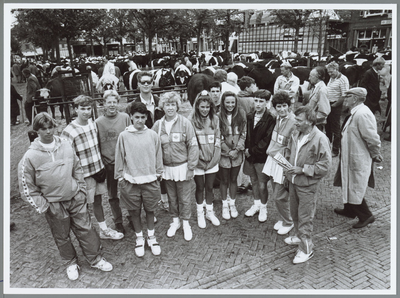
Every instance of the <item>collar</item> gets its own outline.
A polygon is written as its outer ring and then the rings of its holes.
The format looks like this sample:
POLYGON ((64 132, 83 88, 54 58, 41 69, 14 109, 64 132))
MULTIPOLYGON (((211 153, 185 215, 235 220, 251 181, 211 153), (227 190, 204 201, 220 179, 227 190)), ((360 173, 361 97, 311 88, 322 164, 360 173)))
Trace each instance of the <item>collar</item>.
POLYGON ((364 104, 362 103, 358 105, 351 109, 350 113, 352 114, 350 115, 354 115, 364 104))
POLYGON ((378 70, 376 70, 373 66, 372 68, 376 74, 379 74, 378 70))
POLYGON ((172 122, 173 123, 177 121, 178 119, 179 114, 177 114, 174 119, 170 120, 172 121, 167 121, 165 116, 163 116, 164 121, 170 123, 172 122))
POLYGON ((290 71, 288 76, 281 75, 288 80, 289 80, 293 77, 293 73, 291 72, 290 71))
MULTIPOLYGON (((145 101, 142 97, 140 93, 140 98, 141 102, 145 104, 145 105, 149 105, 149 104, 146 100, 145 101)), ((155 105, 155 103, 153 95, 151 93, 151 96, 150 105, 155 105)))

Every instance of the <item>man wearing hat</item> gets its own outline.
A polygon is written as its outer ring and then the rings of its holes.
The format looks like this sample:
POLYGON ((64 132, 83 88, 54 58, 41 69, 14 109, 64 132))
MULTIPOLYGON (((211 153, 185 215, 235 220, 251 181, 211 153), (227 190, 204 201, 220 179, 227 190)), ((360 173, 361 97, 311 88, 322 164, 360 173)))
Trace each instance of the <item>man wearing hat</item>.
POLYGON ((335 208, 334 213, 351 218, 358 217, 359 221, 352 228, 362 228, 375 221, 375 219, 368 207, 364 197, 367 186, 374 187, 373 166, 373 162, 381 162, 383 159, 380 150, 381 145, 380 138, 377 132, 377 126, 375 118, 371 111, 364 103, 367 96, 367 89, 359 87, 351 89, 345 93, 344 105, 350 109, 350 114, 344 121, 341 132, 342 136, 341 143, 340 162, 334 180, 334 186, 342 186, 342 197, 344 205, 344 209, 335 208))
POLYGON ((365 101, 365 105, 370 108, 373 114, 377 111, 381 112, 380 104, 379 103, 381 96, 380 83, 379 72, 383 69, 385 65, 385 61, 383 57, 379 57, 374 60, 370 69, 366 71, 360 83, 360 87, 362 87, 366 89, 368 93, 365 101))
POLYGON ((282 90, 288 92, 290 98, 292 103, 296 102, 297 101, 298 91, 300 85, 300 81, 298 77, 297 77, 291 72, 292 66, 289 62, 285 61, 281 64, 280 68, 281 70, 281 75, 276 79, 274 87, 274 95, 277 91, 282 90))

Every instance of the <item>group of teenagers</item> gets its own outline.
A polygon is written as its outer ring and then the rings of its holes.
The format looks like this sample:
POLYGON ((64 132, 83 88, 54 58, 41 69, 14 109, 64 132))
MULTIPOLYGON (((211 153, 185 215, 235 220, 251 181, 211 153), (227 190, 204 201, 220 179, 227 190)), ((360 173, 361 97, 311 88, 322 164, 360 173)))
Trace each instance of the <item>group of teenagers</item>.
POLYGON ((213 185, 218 178, 222 204, 222 219, 238 218, 236 203, 238 175, 242 166, 243 173, 250 176, 254 201, 244 216, 258 215, 259 222, 267 221, 268 181, 271 181, 274 199, 279 219, 273 227, 279 235, 286 235, 294 228, 295 234, 283 240, 299 248, 293 261, 295 264, 305 262, 313 256, 312 231, 317 199, 316 195, 318 182, 328 173, 332 158, 329 140, 317 127, 316 109, 304 105, 291 112, 293 100, 287 90, 276 91, 271 99, 271 92, 257 89, 253 79, 247 77, 241 78, 249 83, 243 89, 252 91, 251 100, 239 97, 235 92, 221 90, 221 83, 215 82, 197 95, 191 113, 187 118, 178 113, 181 106, 181 96, 176 92, 166 92, 159 97, 151 92, 153 81, 151 73, 139 72, 138 79, 140 93, 127 106, 125 112, 119 111, 119 94, 113 90, 105 91, 103 97, 104 115, 92 121, 93 98, 83 95, 74 98, 74 108, 77 116, 62 132, 60 136, 55 135, 56 121, 46 112, 39 113, 33 120, 33 128, 38 134, 19 164, 19 185, 22 198, 28 202, 40 213, 44 213, 62 258, 66 262, 68 279, 75 280, 80 276, 77 255, 70 237, 70 230, 75 234, 86 259, 91 267, 110 272, 114 267, 102 256, 100 239, 123 239, 125 231, 122 218, 121 205, 129 212, 128 218, 136 234, 136 244, 134 251, 137 257, 144 257, 146 242, 153 255, 161 255, 161 248, 155 236, 155 212, 161 203, 168 208, 172 221, 167 232, 167 237, 173 237, 182 226, 184 239, 189 242, 194 236, 190 224, 192 203, 195 196, 197 211, 198 228, 206 228, 206 219, 216 226, 221 224, 214 210, 213 185), (115 224, 115 231, 106 225, 101 197, 107 193, 115 224), (93 228, 88 209, 89 204, 101 229, 99 233, 93 228), (141 219, 142 207, 145 212, 147 235, 144 234, 141 219), (291 166, 284 168, 276 156, 283 156, 291 166))

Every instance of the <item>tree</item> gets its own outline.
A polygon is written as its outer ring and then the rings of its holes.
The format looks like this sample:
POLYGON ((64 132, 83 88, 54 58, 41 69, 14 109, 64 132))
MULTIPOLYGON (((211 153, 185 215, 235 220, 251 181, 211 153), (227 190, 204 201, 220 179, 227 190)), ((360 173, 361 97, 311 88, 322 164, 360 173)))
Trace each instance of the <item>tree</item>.
POLYGON ((270 15, 274 17, 274 23, 282 28, 286 28, 293 29, 295 32, 294 48, 293 51, 296 52, 298 51, 298 45, 300 29, 305 27, 307 23, 309 17, 313 10, 300 9, 296 10, 284 10, 272 10, 270 15))
POLYGON ((92 17, 89 21, 93 22, 95 23, 84 30, 82 36, 85 40, 90 42, 91 48, 91 55, 94 55, 94 40, 102 46, 102 52, 105 53, 106 51, 106 44, 110 41, 113 36, 113 31, 111 26, 110 28, 110 24, 112 19, 108 10, 104 9, 92 10, 92 17))
POLYGON ((154 37, 158 31, 162 31, 166 23, 166 18, 168 14, 168 11, 164 9, 135 9, 133 10, 129 10, 129 14, 143 33, 147 35, 149 44, 149 59, 152 60, 152 42, 154 37))
POLYGON ((125 54, 124 53, 123 40, 128 34, 128 32, 133 31, 134 27, 132 26, 131 17, 129 14, 128 10, 124 9, 112 9, 110 11, 111 23, 109 24, 112 28, 113 33, 114 37, 117 41, 119 41, 121 48, 121 55, 125 54))
POLYGON ((313 35, 317 38, 318 42, 318 48, 317 53, 318 51, 319 60, 321 59, 322 53, 322 45, 323 43, 326 39, 327 31, 327 27, 328 21, 330 17, 330 13, 328 10, 324 9, 317 9, 319 10, 314 10, 312 14, 309 16, 307 24, 309 27, 313 35))
POLYGON ((204 30, 211 31, 209 30, 215 26, 214 18, 215 14, 212 10, 200 9, 194 9, 189 11, 190 23, 192 24, 193 32, 197 38, 198 47, 197 50, 197 55, 199 55, 199 53, 202 48, 200 45, 201 36, 204 30))

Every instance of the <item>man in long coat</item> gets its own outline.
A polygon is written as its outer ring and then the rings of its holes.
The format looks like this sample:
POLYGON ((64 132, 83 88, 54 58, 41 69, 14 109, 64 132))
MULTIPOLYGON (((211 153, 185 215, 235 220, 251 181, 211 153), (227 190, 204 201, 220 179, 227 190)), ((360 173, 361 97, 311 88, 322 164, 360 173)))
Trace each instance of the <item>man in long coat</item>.
POLYGON ((350 110, 350 114, 345 120, 342 129, 341 150, 339 167, 335 177, 334 186, 342 186, 342 196, 344 205, 344 209, 335 208, 334 212, 340 215, 352 218, 358 217, 359 222, 353 225, 353 228, 362 228, 375 221, 375 219, 368 207, 364 197, 368 185, 373 187, 373 183, 369 176, 373 174, 372 162, 381 162, 383 159, 380 152, 381 143, 377 130, 376 120, 372 112, 364 103, 368 91, 364 88, 358 87, 353 88, 346 92, 344 103, 350 110))
POLYGON ((381 112, 380 106, 379 102, 381 97, 380 82, 379 73, 385 65, 385 61, 383 57, 379 57, 374 60, 371 68, 366 71, 361 81, 359 86, 364 88, 368 91, 367 97, 365 101, 365 105, 370 108, 370 109, 374 115, 377 110, 380 114, 381 112))

